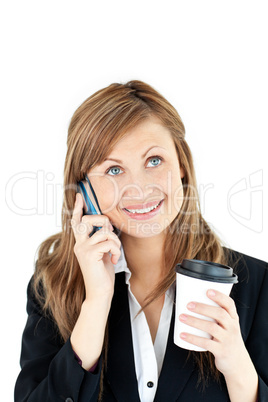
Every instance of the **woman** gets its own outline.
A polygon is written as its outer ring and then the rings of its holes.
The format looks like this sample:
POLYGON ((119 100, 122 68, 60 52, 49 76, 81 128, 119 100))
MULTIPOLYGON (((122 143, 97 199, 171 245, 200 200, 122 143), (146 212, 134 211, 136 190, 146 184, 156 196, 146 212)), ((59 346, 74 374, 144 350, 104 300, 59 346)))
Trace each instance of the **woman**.
POLYGON ((15 388, 15 401, 22 401, 110 401, 223 401, 242 402, 268 401, 268 388, 267 263, 225 248, 200 214, 192 156, 184 137, 184 126, 176 110, 154 89, 141 81, 132 81, 125 84, 113 84, 99 91, 86 100, 74 114, 69 127, 67 152, 64 174, 64 202, 62 212, 62 232, 50 237, 41 245, 34 274, 29 284, 27 310, 29 315, 22 341, 21 370, 15 388), (208 352, 190 352, 175 345, 173 341, 174 322, 175 266, 185 258, 205 260, 235 266, 239 281, 234 287, 230 297, 218 292, 208 294, 220 307, 213 307, 195 302, 188 315, 179 318, 189 325, 211 333, 211 340, 182 333, 181 337, 190 343, 204 348, 208 352), (97 197, 102 215, 83 215, 83 201, 80 193, 76 193, 77 183, 86 178, 90 180, 97 197), (191 311, 216 319, 215 323, 191 317, 191 311), (94 226, 100 229, 93 232, 94 226))

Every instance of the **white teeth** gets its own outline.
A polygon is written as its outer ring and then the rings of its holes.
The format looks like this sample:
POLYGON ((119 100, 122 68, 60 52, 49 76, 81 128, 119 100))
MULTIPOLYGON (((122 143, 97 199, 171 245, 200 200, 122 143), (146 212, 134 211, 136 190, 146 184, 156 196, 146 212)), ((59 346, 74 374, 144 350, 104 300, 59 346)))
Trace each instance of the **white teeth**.
POLYGON ((152 207, 143 209, 131 210, 133 209, 125 209, 128 211, 134 214, 134 213, 138 213, 142 214, 143 213, 147 213, 151 211, 157 207, 158 207, 161 201, 158 204, 152 207))

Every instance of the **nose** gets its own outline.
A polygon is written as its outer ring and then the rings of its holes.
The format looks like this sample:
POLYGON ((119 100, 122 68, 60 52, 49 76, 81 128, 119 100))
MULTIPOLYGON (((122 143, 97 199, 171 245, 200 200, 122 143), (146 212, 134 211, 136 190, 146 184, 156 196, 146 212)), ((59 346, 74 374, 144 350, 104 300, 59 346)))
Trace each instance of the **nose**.
POLYGON ((132 174, 129 181, 122 186, 121 193, 121 197, 124 201, 127 200, 134 200, 143 202, 149 200, 151 196, 155 193, 159 194, 159 190, 156 184, 152 182, 152 178, 148 177, 145 175, 132 174))
POLYGON ((143 187, 136 183, 131 183, 133 184, 128 184, 124 186, 122 193, 122 198, 125 200, 136 200, 143 201, 147 199, 153 191, 152 187, 147 189, 143 187))

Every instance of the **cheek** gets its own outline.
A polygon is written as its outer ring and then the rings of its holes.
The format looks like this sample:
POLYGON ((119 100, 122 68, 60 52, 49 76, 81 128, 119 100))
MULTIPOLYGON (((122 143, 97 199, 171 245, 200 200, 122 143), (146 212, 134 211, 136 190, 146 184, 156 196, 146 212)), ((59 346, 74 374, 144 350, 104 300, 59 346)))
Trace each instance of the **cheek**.
POLYGON ((99 203, 102 214, 106 215, 107 214, 115 208, 118 202, 119 196, 119 191, 118 187, 116 183, 113 179, 106 176, 104 177, 99 178, 96 180, 91 180, 94 189, 99 203))

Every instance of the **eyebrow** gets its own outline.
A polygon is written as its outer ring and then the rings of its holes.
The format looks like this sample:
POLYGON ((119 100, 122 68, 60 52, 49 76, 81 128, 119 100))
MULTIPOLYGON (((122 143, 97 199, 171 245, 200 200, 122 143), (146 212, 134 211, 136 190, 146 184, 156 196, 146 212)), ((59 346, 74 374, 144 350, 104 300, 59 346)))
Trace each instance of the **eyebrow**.
MULTIPOLYGON (((142 156, 142 158, 144 158, 148 152, 152 149, 158 147, 156 148, 160 148, 164 150, 165 150, 165 148, 158 146, 153 146, 149 148, 142 156)), ((121 164, 123 163, 122 161, 114 158, 105 158, 103 162, 108 161, 114 161, 121 164)))

